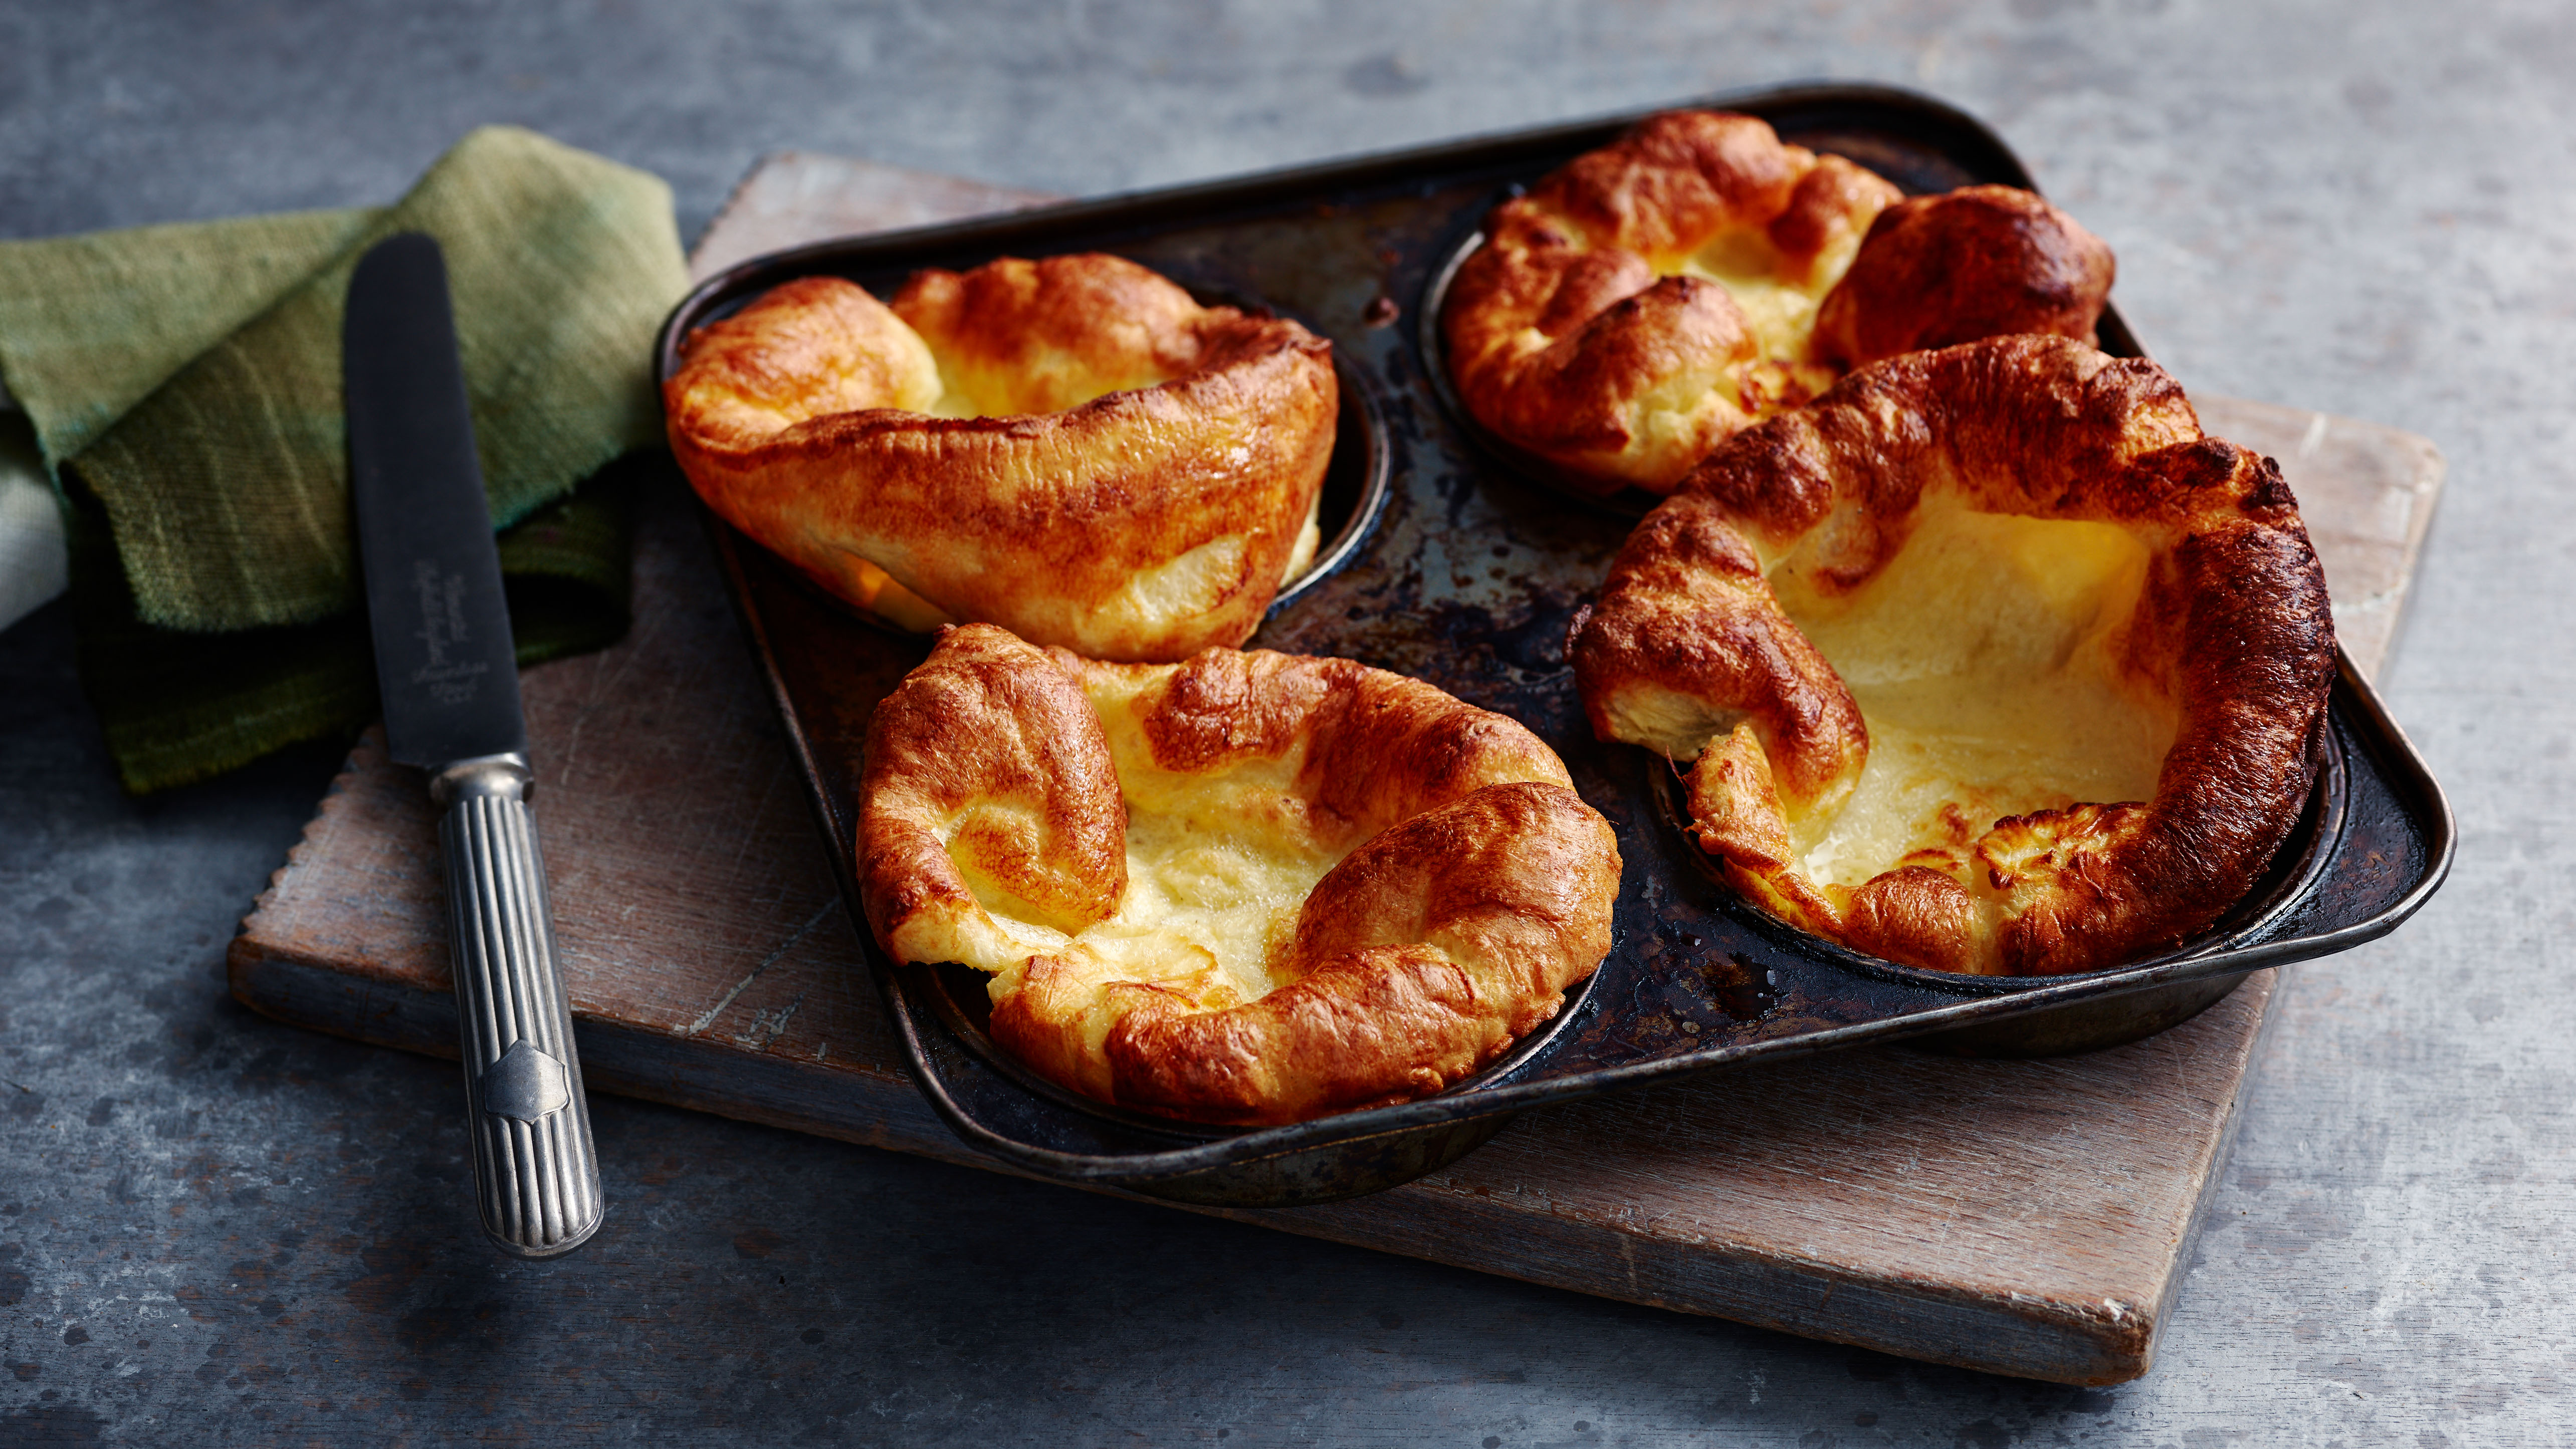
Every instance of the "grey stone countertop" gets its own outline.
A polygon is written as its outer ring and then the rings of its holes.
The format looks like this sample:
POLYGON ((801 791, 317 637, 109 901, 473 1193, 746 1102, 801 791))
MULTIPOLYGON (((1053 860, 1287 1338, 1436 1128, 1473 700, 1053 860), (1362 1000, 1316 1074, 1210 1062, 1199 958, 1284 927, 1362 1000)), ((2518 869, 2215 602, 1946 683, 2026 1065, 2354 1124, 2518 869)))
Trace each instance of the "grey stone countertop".
POLYGON ((0 1443, 789 1442, 2152 1445, 2557 1443, 2576 1416, 2576 1106, 2569 949, 2576 491, 2576 13, 2560 0, 2439 7, 2396 0, 1818 0, 1805 6, 1449 0, 1440 4, 927 0, 887 3, 286 4, 0 0, 0 236, 387 200, 472 124, 515 121, 670 177, 692 234, 757 155, 793 146, 1080 194, 1171 183, 1808 78, 1878 79, 1927 89, 1980 113, 2120 256, 2123 311, 2186 385, 2351 415, 2430 434, 2452 473, 2385 692, 2451 791, 2464 834, 2452 884, 2386 943, 2298 969, 2156 1372, 2110 1392, 1994 1380, 610 1098, 595 1104, 609 1194, 633 1229, 550 1268, 485 1252, 469 1221, 453 1067, 277 1027, 232 1005, 221 982, 224 944, 334 773, 342 743, 305 748, 165 799, 120 797, 78 688, 61 604, 0 636, 0 1443))

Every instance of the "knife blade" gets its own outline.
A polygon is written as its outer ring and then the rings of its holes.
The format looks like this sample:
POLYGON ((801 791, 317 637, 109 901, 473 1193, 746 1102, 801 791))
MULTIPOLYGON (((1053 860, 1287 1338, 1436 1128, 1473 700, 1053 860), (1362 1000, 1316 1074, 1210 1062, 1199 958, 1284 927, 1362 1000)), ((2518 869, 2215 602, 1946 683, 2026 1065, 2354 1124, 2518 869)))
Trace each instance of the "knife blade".
POLYGON ((598 1229, 605 1207, 529 799, 532 787, 512 637, 440 251, 432 237, 409 232, 379 242, 362 257, 350 281, 343 333, 343 371, 353 511, 390 753, 396 762, 425 769, 439 819, 479 1215, 494 1246, 515 1257, 550 1257, 577 1247, 598 1229))

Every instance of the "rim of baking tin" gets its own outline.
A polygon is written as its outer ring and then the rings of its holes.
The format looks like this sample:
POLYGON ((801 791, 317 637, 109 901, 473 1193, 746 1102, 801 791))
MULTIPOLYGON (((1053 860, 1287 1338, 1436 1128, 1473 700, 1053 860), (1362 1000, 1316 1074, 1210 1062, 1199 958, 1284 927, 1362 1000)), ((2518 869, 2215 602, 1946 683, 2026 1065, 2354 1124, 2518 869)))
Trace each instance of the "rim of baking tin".
MULTIPOLYGON (((1391 496, 1392 462, 1385 405, 1375 384, 1345 359, 1337 346, 1332 352, 1338 392, 1338 408, 1344 424, 1356 419, 1360 450, 1356 470, 1357 496, 1340 528, 1321 544, 1305 570, 1278 591, 1264 615, 1265 620, 1353 561, 1379 527, 1391 496)), ((1320 504, 1342 462, 1351 428, 1337 424, 1333 454, 1317 496, 1320 504)))
MULTIPOLYGON (((2423 848, 2422 868, 2402 894, 2371 915, 2328 929, 2073 977, 1902 979, 1907 987, 1947 989, 1948 1004, 1797 1035, 1651 1057, 1571 1074, 1457 1088, 1416 1102, 1327 1116, 1280 1127, 1235 1130, 1173 1150, 1106 1154, 1044 1148, 997 1133, 964 1110, 932 1068, 923 1030, 945 1031, 868 940, 898 1033, 932 1108, 970 1145, 1022 1168, 1061 1180, 1101 1184, 1161 1182, 1329 1149, 1345 1150, 1466 1121, 1728 1067, 2010 1019, 2031 1012, 2340 952, 2385 935, 2413 915, 2446 881, 2456 850, 2456 821, 2437 781, 2370 685, 2339 655, 2340 674, 2330 712, 2373 759, 2372 771, 2423 848)), ((1278 192, 1327 185, 1413 184, 1427 167, 1504 172, 1535 170, 1552 147, 1573 154, 1650 110, 1126 197, 1115 197, 906 233, 820 242, 743 263, 707 281, 675 308, 658 341, 659 375, 667 376, 685 328, 734 295, 796 276, 866 267, 875 253, 933 257, 940 247, 992 254, 1080 228, 1136 230, 1274 203, 1278 192)), ((1956 164, 2003 179, 2019 166, 1997 137, 1967 113, 1912 92, 1877 86, 1810 86, 1733 93, 1689 103, 1774 114, 1903 113, 1947 131, 1957 146, 1981 153, 1956 164)), ((819 764, 760 618, 744 613, 813 807, 824 824, 846 902, 860 921, 849 842, 833 831, 819 764)), ((2144 355, 2108 307, 2098 328, 2103 351, 2144 355)), ((741 536, 718 529, 738 601, 746 597, 741 536)), ((1435 393, 1445 385, 1445 368, 1425 367, 1435 393)), ((1587 1015, 1580 1005, 1560 1013, 1559 1024, 1587 1015)), ((1084 1098, 1085 1115, 1111 1121, 1084 1098)))

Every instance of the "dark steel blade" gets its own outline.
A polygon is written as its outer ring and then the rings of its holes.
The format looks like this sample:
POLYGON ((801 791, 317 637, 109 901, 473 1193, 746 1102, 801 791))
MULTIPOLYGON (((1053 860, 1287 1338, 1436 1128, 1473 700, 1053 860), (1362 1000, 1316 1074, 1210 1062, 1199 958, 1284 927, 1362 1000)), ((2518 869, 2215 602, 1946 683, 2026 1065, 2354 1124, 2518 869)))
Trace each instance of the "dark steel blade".
POLYGON ((512 636, 452 319, 443 258, 433 238, 408 232, 376 244, 360 261, 350 284, 344 326, 344 380, 353 508, 391 755, 399 763, 433 768, 464 759, 525 752, 525 742, 512 636))

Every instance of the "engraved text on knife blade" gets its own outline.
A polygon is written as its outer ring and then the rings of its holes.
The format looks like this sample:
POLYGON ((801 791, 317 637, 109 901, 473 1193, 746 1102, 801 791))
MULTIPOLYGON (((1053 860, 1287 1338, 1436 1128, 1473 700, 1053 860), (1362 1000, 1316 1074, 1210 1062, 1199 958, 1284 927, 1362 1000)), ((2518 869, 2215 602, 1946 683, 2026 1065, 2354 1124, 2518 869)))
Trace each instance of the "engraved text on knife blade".
POLYGON ((423 622, 418 635, 425 647, 427 662, 412 674, 412 682, 427 686, 433 699, 444 705, 462 704, 473 698, 481 675, 490 667, 485 661, 454 661, 447 656, 451 647, 463 644, 468 634, 463 606, 465 582, 461 574, 444 573, 433 560, 415 560, 414 583, 423 622))

